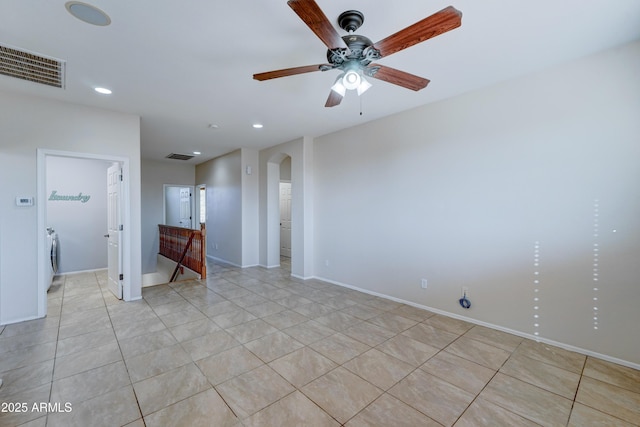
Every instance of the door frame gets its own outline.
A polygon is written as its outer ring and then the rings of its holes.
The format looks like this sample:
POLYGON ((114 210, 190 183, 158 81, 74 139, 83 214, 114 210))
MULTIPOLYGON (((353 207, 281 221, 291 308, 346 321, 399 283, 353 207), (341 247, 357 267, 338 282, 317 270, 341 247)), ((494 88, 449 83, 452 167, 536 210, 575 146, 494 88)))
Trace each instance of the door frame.
POLYGON ((122 224, 122 210, 119 208, 122 202, 123 184, 123 168, 121 162, 114 162, 109 165, 106 172, 107 190, 107 234, 104 236, 107 237, 107 287, 117 299, 123 299, 123 290, 121 274, 123 274, 122 265, 122 231, 119 226, 122 224), (115 203, 116 209, 112 211, 114 203, 112 197, 114 186, 117 190, 115 191, 116 197, 115 203), (117 242, 117 252, 112 254, 112 245, 117 242), (116 175, 114 185, 112 179, 113 175, 116 175))
POLYGON ((206 199, 207 199, 206 192, 207 187, 206 184, 199 184, 195 186, 194 194, 195 192, 195 213, 194 218, 196 223, 194 228, 200 228, 199 225, 201 223, 206 223, 207 212, 206 199), (204 221, 201 221, 200 215, 201 213, 203 201, 201 195, 201 190, 204 189, 205 195, 204 202, 205 212, 205 216, 204 221))
POLYGON ((37 220, 38 274, 38 317, 44 317, 47 313, 47 279, 46 234, 46 207, 47 203, 46 184, 46 160, 47 156, 82 159, 101 160, 118 163, 122 166, 123 182, 120 209, 123 228, 122 241, 120 248, 123 262, 122 267, 124 278, 122 283, 123 291, 123 297, 131 294, 131 257, 132 249, 131 245, 132 239, 130 195, 130 165, 129 158, 115 156, 45 149, 38 148, 37 152, 36 173, 37 178, 36 193, 37 220))

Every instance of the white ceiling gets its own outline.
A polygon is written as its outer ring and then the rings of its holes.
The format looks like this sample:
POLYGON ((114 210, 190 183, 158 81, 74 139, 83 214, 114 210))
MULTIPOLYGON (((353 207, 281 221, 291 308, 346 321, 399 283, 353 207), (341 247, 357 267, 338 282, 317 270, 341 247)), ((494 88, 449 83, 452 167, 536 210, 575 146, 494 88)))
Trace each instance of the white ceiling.
POLYGON ((142 157, 160 160, 170 153, 203 153, 186 163, 197 164, 240 147, 263 148, 305 136, 318 136, 486 86, 640 38, 640 1, 636 0, 485 0, 402 0, 351 0, 345 1, 315 0, 343 36, 335 21, 340 13, 351 8, 364 12, 365 24, 356 32, 377 41, 451 4, 463 12, 462 27, 383 59, 377 62, 430 79, 430 85, 419 93, 373 79, 373 87, 360 98, 349 92, 340 106, 325 109, 324 104, 338 71, 318 72, 260 82, 251 79, 254 73, 326 62, 326 47, 287 5, 286 0, 180 1, 138 0, 134 1, 84 0, 108 13, 113 23, 105 27, 91 26, 72 17, 65 8, 65 0, 3 0, 0 4, 0 43, 67 61, 66 89, 62 90, 0 75, 0 90, 13 91, 140 115, 142 157), (95 85, 113 89, 110 97, 93 92, 95 85), (252 129, 253 122, 265 124, 263 130, 252 129), (207 127, 216 123, 218 130, 207 127))

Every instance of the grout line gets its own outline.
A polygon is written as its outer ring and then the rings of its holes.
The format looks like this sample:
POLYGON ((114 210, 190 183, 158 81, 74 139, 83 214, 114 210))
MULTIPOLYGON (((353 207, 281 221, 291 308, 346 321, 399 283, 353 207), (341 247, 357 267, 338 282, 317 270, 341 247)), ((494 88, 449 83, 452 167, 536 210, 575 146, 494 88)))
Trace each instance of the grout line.
MULTIPOLYGON (((274 282, 283 283, 282 280, 288 280, 296 287, 304 286, 305 288, 320 293, 334 288, 320 284, 310 282, 302 283, 293 281, 289 278, 286 278, 280 274, 256 274, 264 270, 259 270, 254 274, 254 269, 246 272, 241 269, 235 268, 222 267, 220 268, 212 268, 209 270, 211 274, 202 280, 195 280, 194 284, 190 284, 185 281, 169 285, 170 289, 180 296, 182 300, 176 301, 172 301, 152 307, 144 297, 142 298, 145 304, 162 323, 174 339, 176 338, 161 318, 156 314, 156 309, 165 305, 180 302, 187 301, 190 307, 193 307, 205 316, 204 319, 193 320, 188 323, 204 320, 215 323, 203 310, 208 305, 202 305, 202 309, 191 300, 187 299, 188 292, 193 289, 205 289, 216 294, 215 285, 211 284, 211 288, 207 286, 207 278, 214 277, 218 280, 225 281, 224 285, 228 284, 237 287, 245 289, 253 294, 258 295, 270 302, 275 302, 277 305, 277 301, 263 296, 254 292, 253 280, 287 291, 293 286, 283 286, 275 285, 274 282)), ((494 371, 491 377, 475 395, 471 401, 456 419, 456 423, 478 399, 487 388, 501 370, 514 356, 527 340, 523 339, 518 344, 513 350, 506 350, 491 343, 483 341, 481 337, 467 336, 467 334, 477 326, 473 326, 462 333, 453 332, 458 336, 436 352, 424 362, 416 366, 400 379, 390 386, 372 401, 352 416, 350 420, 357 416, 371 406, 379 399, 386 394, 395 398, 422 414, 432 419, 429 415, 423 412, 406 402, 388 393, 388 391, 395 387, 409 376, 419 371, 429 373, 421 369, 424 364, 446 351, 451 345, 457 342, 463 337, 471 339, 492 347, 509 352, 509 356, 503 361, 500 367, 496 371, 492 368, 484 367, 494 371)), ((262 364, 258 367, 233 377, 225 381, 228 381, 264 366, 271 368, 277 375, 292 386, 294 390, 265 407, 255 412, 257 413, 279 402, 297 391, 308 399, 322 411, 334 419, 333 417, 308 396, 302 392, 302 388, 308 384, 341 367, 348 369, 343 366, 356 358, 361 356, 372 349, 379 351, 392 358, 397 359, 395 356, 388 354, 380 349, 379 347, 407 331, 421 324, 429 325, 437 330, 453 333, 450 331, 426 322, 436 314, 433 315, 419 320, 407 317, 407 318, 417 323, 399 332, 391 331, 394 335, 372 346, 366 343, 367 350, 342 363, 338 363, 320 353, 324 357, 332 361, 336 366, 318 377, 313 379, 303 386, 298 387, 290 383, 277 371, 269 366, 269 363, 263 361, 256 355, 261 360, 262 364)), ((373 317, 368 319, 362 319, 357 317, 357 322, 353 324, 349 323, 347 327, 337 331, 323 324, 320 324, 326 328, 332 329, 334 333, 328 336, 316 340, 309 344, 301 343, 303 345, 302 350, 306 347, 315 352, 315 350, 310 346, 314 343, 327 339, 337 334, 344 334, 344 331, 356 325, 365 324, 382 327, 370 321, 378 317, 390 314, 398 316, 405 317, 403 314, 395 312, 397 305, 389 309, 383 309, 368 305, 368 303, 361 300, 355 301, 358 305, 369 308, 380 312, 373 317)), ((139 413, 144 424, 146 423, 144 419, 138 398, 128 369, 120 343, 120 339, 116 335, 111 313, 105 295, 104 290, 100 283, 96 272, 94 276, 98 286, 107 315, 119 349, 122 361, 129 377, 129 385, 133 390, 139 413)), ((56 339, 52 376, 49 386, 49 402, 52 396, 53 377, 55 372, 62 317, 62 313, 65 306, 66 292, 66 276, 65 281, 62 286, 62 292, 56 339)), ((570 421, 576 402, 577 394, 583 379, 588 360, 586 356, 582 364, 579 380, 572 401, 568 416, 570 421)), ((239 417, 216 388, 193 359, 191 363, 195 364, 202 376, 206 378, 207 382, 211 387, 221 398, 229 409, 242 424, 244 420, 239 417)), ((516 377, 503 373, 503 374, 549 393, 555 393, 516 377)), ((490 400, 492 404, 496 405, 513 414, 524 419, 528 418, 498 404, 490 400)), ((433 375, 441 380, 470 394, 473 394, 439 376, 433 375)), ((350 307, 345 307, 338 309, 331 307, 332 311, 326 314, 337 313, 342 313, 350 307)), ((351 374, 355 375, 378 389, 382 389, 358 374, 349 370, 351 374)), ((291 336, 283 330, 302 324, 300 323, 283 328, 275 327, 278 331, 291 336)), ((329 298, 346 298, 352 291, 339 294, 329 298)), ((199 393, 193 395, 167 405, 163 409, 171 406, 195 396, 199 393)), ((561 369, 564 369, 545 361, 534 359, 538 362, 561 369)), ((466 357, 456 356, 480 366, 484 366, 475 361, 467 359, 466 357)), ((304 323, 312 321, 317 322, 317 317, 313 318, 304 315, 307 319, 304 323)), ((302 297, 305 295, 289 291, 292 297, 302 297)), ((245 343, 238 343, 242 347, 253 354, 255 354, 245 347, 245 343)), ((320 303, 314 299, 311 303, 315 305, 322 304, 322 299, 320 303)), ((614 416, 595 408, 591 408, 609 416, 614 416)), ((293 353, 289 352, 275 359, 276 360, 293 353)), ((424 342, 407 336, 409 338, 421 343, 430 345, 424 342)), ((232 302, 234 300, 221 296, 226 301, 232 302)), ((194 301, 200 296, 196 293, 193 297, 194 301)), ((228 328, 224 328, 220 327, 220 330, 226 332, 228 328)), ((183 343, 179 342, 178 343, 184 351, 183 343)), ((286 307, 287 310, 296 311, 292 308, 286 307)), ((0 333, 4 332, 5 328, 1 328, 0 333)), ((169 314, 177 312, 172 310, 169 314)), ((246 306, 241 308, 246 311, 246 306)), ((295 337, 290 338, 297 341, 295 337)), ((262 336, 255 339, 260 339, 264 336, 262 336)), ((528 357, 524 352, 523 356, 528 357)), ((268 269, 263 271, 270 272, 268 269)), ((258 317, 260 320, 264 317, 258 317)), ((400 359, 403 363, 407 363, 400 359)))

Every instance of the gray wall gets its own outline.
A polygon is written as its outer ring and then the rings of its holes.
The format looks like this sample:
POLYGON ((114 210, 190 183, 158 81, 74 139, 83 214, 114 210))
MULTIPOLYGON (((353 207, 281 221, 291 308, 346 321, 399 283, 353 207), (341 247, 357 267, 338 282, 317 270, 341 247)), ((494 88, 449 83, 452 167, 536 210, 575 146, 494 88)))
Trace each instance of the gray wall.
POLYGON ((283 181, 290 182, 291 180, 291 159, 290 157, 286 157, 280 164, 280 180, 283 181))
POLYGON ((638 337, 640 290, 640 139, 640 42, 542 72, 315 139, 315 272, 317 276, 519 332, 547 339, 640 364, 640 341, 638 337), (462 287, 468 287, 473 305, 468 311, 458 305, 462 287), (420 289, 421 278, 428 279, 428 289, 420 289))
POLYGON ((50 156, 46 159, 47 213, 47 226, 53 227, 59 235, 59 274, 80 271, 107 268, 107 240, 104 236, 107 232, 107 168, 112 164, 105 161, 50 156), (89 197, 87 201, 76 200, 60 200, 58 196, 79 196, 89 197), (54 197, 50 197, 53 191, 57 192, 54 197))
POLYGON ((242 266, 242 172, 241 149, 196 166, 196 181, 199 185, 206 184, 206 197, 207 255, 238 266, 242 266))
POLYGON ((195 166, 176 163, 162 162, 144 159, 141 164, 142 176, 142 270, 143 274, 155 272, 159 242, 158 224, 162 224, 164 216, 163 208, 164 193, 163 184, 170 184, 190 186, 195 185, 195 166))
POLYGON ((126 274, 124 292, 125 299, 136 299, 141 297, 140 241, 140 120, 137 116, 6 92, 1 92, 0 97, 0 165, 0 224, 0 324, 21 321, 39 316, 39 302, 44 296, 38 293, 38 271, 44 274, 43 266, 38 265, 38 243, 44 243, 45 235, 37 235, 38 227, 37 204, 27 208, 15 206, 15 197, 20 195, 37 196, 37 148, 104 156, 116 156, 129 160, 129 179, 127 192, 130 208, 125 214, 130 237, 125 246, 124 270, 126 274))

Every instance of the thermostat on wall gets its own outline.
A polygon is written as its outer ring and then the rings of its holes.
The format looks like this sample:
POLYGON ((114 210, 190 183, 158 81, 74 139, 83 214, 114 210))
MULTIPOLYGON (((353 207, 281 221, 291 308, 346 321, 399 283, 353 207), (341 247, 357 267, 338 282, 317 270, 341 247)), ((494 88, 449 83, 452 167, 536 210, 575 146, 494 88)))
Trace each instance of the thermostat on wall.
POLYGON ((19 206, 33 206, 34 202, 34 198, 31 196, 17 196, 16 199, 16 205, 19 206))

